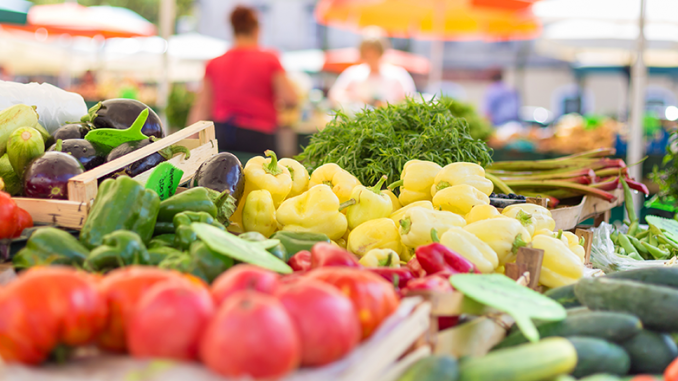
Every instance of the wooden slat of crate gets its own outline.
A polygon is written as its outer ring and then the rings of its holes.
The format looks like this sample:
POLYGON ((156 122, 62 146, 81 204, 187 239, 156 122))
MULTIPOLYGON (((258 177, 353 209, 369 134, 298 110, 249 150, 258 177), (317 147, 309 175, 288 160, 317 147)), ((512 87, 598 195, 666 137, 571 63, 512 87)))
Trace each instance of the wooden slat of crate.
POLYGON ((214 126, 212 122, 201 121, 183 129, 156 142, 140 149, 123 156, 115 160, 83 173, 70 179, 68 184, 69 200, 83 202, 89 202, 95 198, 99 179, 155 152, 189 138, 196 133, 200 135, 198 139, 201 146, 208 143, 213 144, 215 150, 218 152, 217 145, 215 139, 214 126))
POLYGON ((26 210, 31 216, 34 222, 40 222, 70 228, 78 229, 83 225, 89 211, 90 205, 86 203, 64 200, 52 200, 24 198, 13 198, 19 207, 26 210))
MULTIPOLYGON (((178 155, 167 161, 180 169, 184 172, 182 176, 181 183, 190 180, 194 175, 200 165, 214 155, 218 153, 218 148, 215 141, 211 141, 207 143, 191 149, 191 154, 189 158, 185 160, 184 155, 178 155)), ((145 183, 152 171, 147 171, 133 178, 141 183, 145 183)), ((178 143, 180 145, 184 145, 185 140, 178 143)), ((193 141, 198 141, 198 139, 189 139, 193 141)))

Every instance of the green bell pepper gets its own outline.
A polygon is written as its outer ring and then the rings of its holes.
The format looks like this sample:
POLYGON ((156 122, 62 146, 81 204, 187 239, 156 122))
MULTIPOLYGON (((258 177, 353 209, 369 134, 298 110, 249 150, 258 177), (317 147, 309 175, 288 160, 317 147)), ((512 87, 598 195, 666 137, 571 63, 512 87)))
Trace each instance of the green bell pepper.
POLYGON ((278 239, 285 248, 287 253, 286 261, 295 254, 304 250, 310 251, 315 244, 319 242, 325 242, 330 243, 330 239, 327 235, 320 233, 301 232, 279 231, 271 235, 271 239, 278 239))
POLYGON ((174 230, 171 234, 164 234, 156 236, 151 240, 147 246, 148 249, 159 247, 173 247, 175 238, 174 230))
POLYGON ((169 257, 179 255, 183 253, 182 251, 166 246, 159 246, 148 249, 149 257, 149 265, 157 266, 164 260, 169 257))
POLYGON ((173 222, 158 221, 155 225, 153 235, 156 236, 164 235, 169 234, 174 234, 175 229, 174 226, 173 222))
POLYGON ((139 235, 131 231, 119 230, 105 236, 103 239, 102 245, 92 250, 84 265, 85 269, 92 271, 104 271, 129 265, 146 264, 150 264, 150 256, 139 235))
POLYGON ((160 200, 158 195, 154 191, 145 189, 142 184, 126 176, 121 176, 114 180, 108 179, 101 183, 96 198, 80 234, 80 240, 86 247, 93 249, 101 245, 105 236, 119 230, 127 230, 137 233, 144 243, 149 242, 152 237, 159 209, 160 200))
POLYGON ((25 247, 18 252, 13 258, 13 265, 17 268, 27 268, 40 265, 64 265, 81 266, 85 261, 89 254, 89 250, 82 245, 75 237, 65 231, 51 227, 45 227, 37 230, 31 235, 27 242, 25 247))
POLYGON ((189 252, 178 252, 167 256, 158 266, 164 269, 175 270, 184 273, 188 273, 200 278, 210 283, 221 274, 233 266, 233 259, 219 254, 211 250, 201 241, 196 241, 190 244, 189 252))
POLYGON ((196 187, 177 194, 161 202, 158 217, 158 222, 172 222, 175 215, 179 213, 188 211, 193 212, 204 212, 209 214, 223 224, 228 225, 228 219, 234 212, 236 208, 236 203, 234 198, 226 191, 220 193, 214 190, 202 187, 196 187))
MULTIPOLYGON (((287 254, 286 249, 281 241, 273 246, 265 249, 269 252, 281 260, 286 261, 287 254)), ((260 233, 255 231, 251 231, 239 235, 238 237, 247 241, 254 242, 264 242, 268 240, 264 235, 260 233)))
POLYGON ((173 223, 175 228, 175 234, 174 247, 184 250, 187 250, 192 243, 197 240, 197 236, 191 227, 192 222, 200 222, 212 225, 224 231, 225 227, 206 212, 183 212, 175 215, 173 219, 173 223))

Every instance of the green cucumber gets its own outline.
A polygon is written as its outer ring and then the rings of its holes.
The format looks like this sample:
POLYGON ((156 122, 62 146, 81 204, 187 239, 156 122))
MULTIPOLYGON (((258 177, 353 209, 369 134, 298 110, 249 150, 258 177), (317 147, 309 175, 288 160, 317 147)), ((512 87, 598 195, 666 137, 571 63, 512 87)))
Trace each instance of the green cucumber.
POLYGON ((552 337, 534 343, 530 343, 491 352, 483 357, 471 358, 465 360, 460 363, 460 381, 538 381, 553 378, 561 374, 567 374, 574 370, 577 362, 577 355, 574 347, 566 338, 552 337))
POLYGON ((678 356, 678 348, 669 335, 646 330, 642 331, 622 344, 631 359, 631 373, 636 374, 659 374, 663 373, 665 368, 678 356))
POLYGON ((668 287, 651 285, 635 281, 599 277, 597 278, 582 278, 575 287, 575 292, 579 300, 590 309, 607 311, 624 312, 632 314, 638 317, 646 328, 666 332, 678 331, 678 290, 668 287))
POLYGON ((623 348, 618 345, 611 343, 601 339, 588 337, 567 337, 576 349, 578 359, 576 367, 572 373, 574 377, 579 378, 601 373, 623 376, 627 374, 631 365, 631 361, 628 355, 623 348))
POLYGON ((581 306, 579 307, 575 307, 566 309, 567 315, 569 316, 573 316, 578 314, 592 312, 587 307, 581 306))
POLYGON ((556 301, 566 308, 576 307, 581 306, 581 304, 576 297, 574 293, 574 284, 569 285, 551 289, 544 293, 544 295, 556 301))
MULTIPOLYGON (((642 326, 640 320, 631 314, 600 311, 583 311, 572 315, 568 315, 564 320, 556 322, 545 322, 536 326, 541 338, 557 336, 563 337, 570 336, 581 336, 594 337, 614 342, 621 342, 630 338, 642 330, 642 326)), ((528 341, 519 330, 510 334, 501 342, 494 349, 511 347, 528 341)))
POLYGON ((678 267, 652 267, 650 268, 645 268, 616 272, 608 275, 609 278, 618 279, 627 279, 660 286, 664 286, 678 288, 678 267))
POLYGON ((435 355, 420 359, 407 369, 398 379, 398 381, 421 381, 432 380, 457 381, 459 376, 459 371, 457 362, 454 357, 447 355, 435 355))

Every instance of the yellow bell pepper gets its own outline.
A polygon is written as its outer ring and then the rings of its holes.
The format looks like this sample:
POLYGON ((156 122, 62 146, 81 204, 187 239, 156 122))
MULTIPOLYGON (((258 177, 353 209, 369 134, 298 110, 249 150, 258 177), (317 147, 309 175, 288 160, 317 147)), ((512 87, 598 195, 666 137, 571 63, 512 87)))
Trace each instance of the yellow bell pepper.
POLYGON ((495 269, 495 273, 501 274, 505 274, 505 267, 502 265, 501 265, 495 269))
POLYGON ((549 210, 539 205, 526 203, 527 204, 517 204, 511 205, 503 209, 502 214, 503 215, 519 220, 532 236, 535 232, 542 229, 547 229, 551 231, 555 230, 555 220, 553 219, 549 210))
POLYGON ((417 201, 401 208, 393 213, 389 217, 397 224, 395 225, 399 227, 400 221, 406 212, 412 208, 417 207, 422 207, 430 210, 434 210, 433 204, 429 201, 417 201))
POLYGON ((572 232, 566 231, 562 233, 562 237, 567 241, 567 245, 570 250, 580 258, 583 262, 585 259, 586 250, 580 243, 580 238, 572 232))
POLYGON ((574 254, 561 240, 541 234, 533 237, 532 244, 533 248, 545 250, 539 282, 543 285, 552 288, 564 286, 575 283, 583 276, 583 272, 584 266, 579 257, 574 254))
POLYGON ((460 184, 445 188, 437 192, 433 198, 433 205, 435 209, 450 211, 457 214, 464 215, 470 212, 473 207, 477 205, 489 205, 489 197, 471 185, 465 184, 460 184))
POLYGON ((435 229, 438 235, 443 235, 450 227, 461 227, 465 225, 465 220, 460 216, 451 212, 431 210, 423 207, 415 207, 409 209, 400 220, 399 229, 401 240, 404 246, 412 249, 432 243, 431 229, 435 229))
POLYGON ((369 251, 373 249, 391 249, 400 255, 404 252, 396 224, 389 218, 382 218, 371 220, 364 223, 353 229, 349 235, 347 245, 347 249, 351 252, 361 257, 369 251))
POLYGON ((394 250, 390 249, 372 249, 359 259, 359 263, 367 267, 389 267, 396 268, 400 267, 400 259, 398 254, 394 250))
POLYGON ((400 202, 398 198, 392 191, 387 189, 383 191, 384 193, 388 195, 391 201, 392 205, 392 209, 391 214, 395 213, 395 212, 403 207, 400 202))
POLYGON ((417 201, 432 201, 432 196, 430 190, 436 176, 442 168, 440 165, 429 161, 413 160, 406 162, 401 173, 400 180, 390 185, 389 188, 393 189, 400 186, 400 191, 399 200, 402 205, 405 206, 417 201))
POLYGON ((367 221, 380 218, 385 218, 390 216, 392 211, 392 204, 389 197, 381 188, 387 177, 383 176, 377 184, 373 187, 367 187, 360 185, 354 187, 351 193, 351 199, 346 202, 350 205, 346 208, 346 213, 349 229, 353 229, 359 225, 367 221))
POLYGON ((467 224, 469 224, 477 221, 489 219, 501 215, 495 206, 482 204, 473 207, 470 212, 465 215, 465 219, 467 224))
POLYGON ((278 225, 276 218, 276 211, 271 194, 268 190, 256 190, 249 193, 245 201, 243 212, 243 226, 246 231, 256 231, 269 238, 277 229, 278 225))
POLYGON ((445 166, 435 177, 433 185, 431 187, 431 195, 435 196, 437 192, 449 187, 462 184, 466 184, 474 187, 487 196, 493 192, 494 186, 492 182, 485 178, 485 171, 481 166, 473 163, 467 163, 462 162, 458 163, 452 163, 445 166))
POLYGON ((316 168, 311 175, 308 187, 311 188, 317 185, 322 184, 328 185, 342 204, 351 198, 351 193, 354 187, 360 185, 360 182, 353 175, 341 168, 337 164, 329 163, 316 168))
POLYGON ((290 174, 292 181, 292 187, 290 192, 287 196, 287 198, 293 197, 299 195, 307 190, 308 190, 310 178, 307 169, 301 164, 297 161, 293 159, 288 158, 284 158, 279 160, 279 164, 287 168, 290 174))
POLYGON ((470 261, 483 273, 492 273, 499 265, 497 255, 490 246, 485 243, 473 234, 468 232, 461 228, 457 227, 451 227, 440 238, 440 243, 461 255, 470 261))
POLYGON ((278 164, 277 157, 273 151, 267 150, 264 155, 271 158, 267 159, 261 156, 257 156, 250 159, 244 168, 245 183, 250 192, 254 190, 264 189, 269 191, 273 200, 275 206, 278 207, 286 198, 292 188, 292 179, 287 168, 278 164))
POLYGON ((339 200, 328 185, 321 184, 315 186, 298 196, 285 200, 278 209, 276 214, 278 223, 282 226, 283 231, 313 232, 326 234, 332 240, 338 240, 344 235, 347 229, 347 223, 346 216, 339 212, 339 200))
POLYGON ((517 220, 508 218, 493 218, 479 221, 467 225, 462 229, 474 235, 491 247, 496 254, 500 265, 514 261, 518 248, 526 246, 531 241, 531 237, 527 230, 517 220))

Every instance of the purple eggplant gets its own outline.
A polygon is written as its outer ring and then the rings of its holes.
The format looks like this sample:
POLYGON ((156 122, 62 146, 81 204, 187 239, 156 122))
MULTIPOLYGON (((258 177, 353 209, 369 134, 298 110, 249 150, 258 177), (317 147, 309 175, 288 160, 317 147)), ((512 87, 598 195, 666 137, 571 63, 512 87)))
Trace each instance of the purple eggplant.
POLYGON ((65 125, 59 128, 54 132, 53 137, 55 141, 59 140, 63 141, 71 139, 83 139, 89 130, 85 123, 74 123, 65 125))
POLYGON ((47 150, 50 151, 56 151, 68 153, 77 159, 83 166, 85 170, 89 170, 98 166, 106 162, 106 155, 103 149, 84 139, 68 139, 70 140, 58 141, 47 150))
MULTIPOLYGON (((178 153, 183 153, 186 159, 190 157, 190 152, 186 147, 175 145, 163 149, 124 167, 119 171, 109 176, 114 178, 123 175, 134 177, 156 166, 161 163, 170 159, 178 153)), ((153 143, 157 139, 152 138, 125 143, 113 149, 107 157, 106 161, 110 162, 125 155, 135 151, 153 143)))
POLYGON ((23 181, 24 192, 25 196, 35 198, 62 199, 68 199, 68 183, 69 179, 84 172, 84 168, 77 159, 67 153, 53 151, 47 152, 43 155, 34 159, 27 165, 23 181))
POLYGON ((164 137, 162 123, 159 117, 150 107, 139 101, 131 99, 110 99, 98 103, 90 109, 88 114, 82 118, 82 122, 90 122, 94 129, 104 128, 126 129, 130 127, 144 109, 149 109, 149 115, 141 131, 145 136, 160 138, 164 137))
POLYGON ((193 187, 203 187, 215 190, 221 193, 226 191, 238 201, 242 195, 244 190, 244 182, 243 166, 236 156, 227 152, 222 152, 212 157, 203 163, 196 172, 193 183, 193 187))

